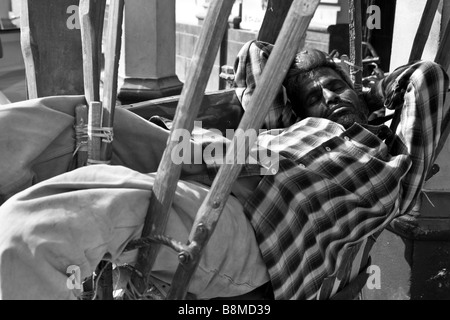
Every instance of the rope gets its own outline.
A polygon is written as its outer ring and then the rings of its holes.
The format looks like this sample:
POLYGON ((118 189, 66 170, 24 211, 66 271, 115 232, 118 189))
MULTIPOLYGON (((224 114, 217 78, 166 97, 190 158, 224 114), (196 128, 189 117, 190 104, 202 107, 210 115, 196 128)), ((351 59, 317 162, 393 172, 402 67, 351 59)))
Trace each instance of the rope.
POLYGON ((168 237, 164 236, 155 236, 151 237, 148 237, 135 240, 129 242, 124 251, 127 252, 147 247, 153 244, 159 244, 164 245, 179 253, 183 252, 188 250, 188 247, 168 237))
POLYGON ((111 161, 106 161, 96 160, 88 159, 87 164, 90 165, 111 165, 111 161))
POLYGON ((342 60, 344 63, 354 68, 353 74, 355 74, 359 72, 363 71, 363 67, 359 66, 358 66, 350 61, 348 60, 342 60))
POLYGON ((88 152, 88 137, 89 139, 88 133, 88 129, 87 125, 79 125, 75 126, 76 146, 73 156, 74 157, 80 152, 88 152))
POLYGON ((88 137, 91 138, 101 138, 103 142, 108 143, 112 143, 114 139, 114 129, 110 127, 104 127, 100 128, 94 127, 89 127, 88 130, 88 137))
MULTIPOLYGON (((114 129, 110 127, 88 127, 87 133, 90 140, 94 138, 98 138, 102 139, 102 143, 110 144, 113 142, 114 138, 114 129)), ((111 160, 106 161, 104 160, 100 160, 88 159, 87 164, 90 165, 109 165, 111 164, 111 160)))

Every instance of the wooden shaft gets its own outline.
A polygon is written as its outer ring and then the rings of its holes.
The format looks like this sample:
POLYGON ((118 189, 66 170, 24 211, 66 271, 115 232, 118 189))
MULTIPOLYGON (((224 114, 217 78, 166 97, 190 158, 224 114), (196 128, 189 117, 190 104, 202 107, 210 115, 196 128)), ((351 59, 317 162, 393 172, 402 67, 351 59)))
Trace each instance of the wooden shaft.
MULTIPOLYGON (((274 48, 263 73, 262 78, 255 91, 252 99, 239 127, 245 132, 249 130, 257 130, 261 127, 269 109, 276 96, 297 52, 299 46, 319 3, 319 0, 295 0, 292 5, 274 48)), ((223 164, 208 194, 200 208, 190 236, 190 243, 199 243, 199 248, 196 249, 197 255, 189 263, 179 266, 173 280, 171 290, 168 295, 169 299, 181 300, 185 298, 187 289, 200 260, 200 256, 210 237, 214 231, 231 191, 232 186, 242 169, 242 164, 223 164)), ((236 137, 231 144, 239 146, 234 151, 234 147, 227 151, 227 156, 236 159, 236 155, 249 154, 244 144, 238 144, 236 137)), ((249 143, 251 147, 256 141, 256 135, 250 135, 249 143)))
MULTIPOLYGON (((120 58, 122 39, 122 26, 124 14, 124 0, 111 0, 109 8, 108 26, 106 32, 105 57, 103 100, 103 113, 102 128, 113 128, 115 111, 117 98, 118 84, 118 71, 120 58)), ((110 161, 112 156, 112 144, 113 138, 109 141, 103 141, 101 150, 102 158, 106 161, 110 161)))
POLYGON ((36 73, 36 63, 34 58, 37 54, 37 44, 32 41, 32 35, 31 30, 30 17, 29 0, 21 0, 21 16, 20 20, 21 28, 21 43, 22 53, 24 58, 25 70, 26 71, 27 97, 29 99, 33 99, 38 98, 37 78, 36 73))
POLYGON ((120 57, 122 38, 122 27, 124 12, 124 0, 111 0, 109 11, 108 24, 106 32, 105 58, 103 100, 103 127, 113 127, 114 115, 116 105, 118 85, 118 69, 120 57))
POLYGON ((102 119, 102 106, 100 102, 91 102, 88 109, 88 152, 88 159, 92 161, 101 161, 101 156, 100 152, 101 148, 101 139, 93 134, 94 130, 101 127, 102 119))
MULTIPOLYGON (((177 130, 184 129, 192 132, 194 125, 194 121, 198 113, 212 68, 218 52, 225 30, 228 26, 228 19, 235 0, 216 0, 211 3, 198 41, 195 50, 191 64, 180 99, 175 116, 173 129, 161 161, 155 181, 149 207, 144 226, 142 237, 148 237, 151 233, 164 234, 168 219, 168 213, 173 201, 174 195, 181 172, 181 166, 175 164, 172 160, 171 155, 178 142, 173 140, 173 133, 177 130)), ((139 250, 136 268, 142 272, 146 283, 142 283, 136 276, 131 280, 141 294, 146 289, 149 277, 159 249, 159 245, 155 245, 139 250)))
POLYGON ((44 1, 22 0, 21 17, 21 46, 25 64, 28 99, 51 96, 80 95, 84 94, 82 63, 81 36, 76 24, 79 0, 50 0, 44 1))
MULTIPOLYGON (((450 65, 450 57, 449 53, 450 47, 450 24, 448 24, 444 34, 435 59, 435 62, 441 65, 446 72, 448 72, 450 65)), ((447 113, 443 121, 443 126, 440 139, 436 151, 435 158, 437 158, 447 143, 448 138, 450 135, 450 113, 447 113)), ((449 110, 450 98, 448 93, 445 103, 445 107, 444 110, 449 110)))
POLYGON ((413 44, 409 59, 409 63, 422 59, 423 52, 427 42, 438 7, 441 0, 428 0, 425 7, 414 41, 413 44))
POLYGON ((450 65, 450 56, 449 52, 450 48, 450 22, 447 26, 441 41, 435 60, 435 62, 439 64, 443 67, 446 72, 448 72, 450 65))
POLYGON ((362 92, 363 69, 362 54, 362 13, 361 0, 349 0, 349 6, 350 28, 349 32, 350 34, 350 57, 351 61, 356 67, 350 67, 351 72, 352 80, 355 85, 355 89, 360 92, 362 92))
POLYGON ((79 8, 81 31, 83 58, 83 67, 85 94, 87 102, 100 101, 100 95, 101 51, 101 47, 103 36, 103 27, 105 16, 106 0, 80 0, 80 6, 79 8))
POLYGON ((269 2, 269 7, 266 12, 264 19, 258 34, 257 41, 264 41, 273 44, 275 43, 279 35, 281 29, 285 21, 287 15, 292 4, 293 0, 273 0, 269 2))
POLYGON ((76 127, 80 132, 77 132, 77 145, 80 149, 78 150, 77 159, 77 167, 80 168, 86 166, 88 157, 88 152, 83 144, 86 142, 82 133, 82 128, 88 125, 88 107, 85 105, 80 105, 75 108, 76 123, 76 127))

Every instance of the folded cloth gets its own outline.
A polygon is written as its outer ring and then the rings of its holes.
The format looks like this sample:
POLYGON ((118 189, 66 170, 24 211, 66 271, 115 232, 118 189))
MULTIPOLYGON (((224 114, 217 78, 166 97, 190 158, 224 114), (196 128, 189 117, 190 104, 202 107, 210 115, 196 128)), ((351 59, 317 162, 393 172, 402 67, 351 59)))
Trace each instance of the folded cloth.
MULTIPOLYGON (((138 173, 156 172, 167 141, 167 129, 152 123, 124 109, 117 108, 115 116, 112 167, 85 168, 66 174, 71 169, 76 148, 74 123, 76 106, 86 104, 84 96, 60 96, 32 100, 1 106, 0 115, 0 204, 18 194, 1 208, 0 221, 0 296, 5 299, 16 298, 44 299, 73 298, 64 283, 67 279, 65 274, 69 265, 80 266, 83 276, 89 276, 106 253, 110 253, 115 262, 130 262, 135 258, 119 255, 127 241, 139 237, 154 177, 138 173)), ((213 242, 209 245, 190 290, 201 299, 222 296, 235 296, 246 293, 267 282, 266 274, 267 270, 260 257, 253 231, 244 217, 241 207, 235 198, 231 198, 219 230, 215 234, 213 242)), ((168 234, 183 243, 187 240, 193 218, 207 192, 206 188, 194 183, 180 182, 168 227, 168 234)), ((175 253, 165 248, 161 251, 153 274, 168 283, 178 263, 175 253)))
MULTIPOLYGON (((145 175, 121 166, 98 165, 82 168, 42 182, 10 198, 0 209, 0 299, 76 299, 68 277, 73 270, 80 270, 79 278, 83 279, 92 275, 101 259, 107 255, 117 265, 134 264, 137 251, 121 254, 129 241, 140 237, 149 202, 149 198, 155 178, 154 174, 145 175)), ((203 254, 198 268, 188 290, 200 299, 236 296, 248 293, 268 282, 267 270, 260 254, 253 230, 243 213, 243 207, 236 198, 230 197, 219 222, 203 254)), ((179 181, 165 234, 183 244, 187 241, 195 216, 209 189, 197 183, 179 181)), ((170 283, 178 264, 177 252, 163 246, 154 265, 152 275, 162 281, 170 283)))
MULTIPOLYGON (((84 96, 62 96, 30 100, 2 106, 0 112, 0 204, 13 195, 35 184, 68 171, 74 158, 76 148, 74 122, 75 124, 75 106, 86 103, 84 96)), ((163 129, 132 113, 121 108, 117 108, 114 123, 114 135, 113 154, 111 164, 124 166, 142 173, 156 172, 158 167, 161 156, 166 144, 163 140, 167 135, 162 134, 163 129)))

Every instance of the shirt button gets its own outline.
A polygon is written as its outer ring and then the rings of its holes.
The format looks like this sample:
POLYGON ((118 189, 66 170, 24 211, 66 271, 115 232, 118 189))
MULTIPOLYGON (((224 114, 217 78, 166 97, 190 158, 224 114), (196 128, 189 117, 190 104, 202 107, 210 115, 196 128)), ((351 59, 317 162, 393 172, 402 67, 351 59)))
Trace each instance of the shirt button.
POLYGON ((350 141, 350 138, 347 136, 346 136, 343 138, 347 141, 350 141))
POLYGON ((327 152, 331 152, 332 151, 330 147, 326 147, 325 149, 327 152))
POLYGON ((300 166, 300 168, 304 169, 307 167, 303 164, 298 165, 300 166))

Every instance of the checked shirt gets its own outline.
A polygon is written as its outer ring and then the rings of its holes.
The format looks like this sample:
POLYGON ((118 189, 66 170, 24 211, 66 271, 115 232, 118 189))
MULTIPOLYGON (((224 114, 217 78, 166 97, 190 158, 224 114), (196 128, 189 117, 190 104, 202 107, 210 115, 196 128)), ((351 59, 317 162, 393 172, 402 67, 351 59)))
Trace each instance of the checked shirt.
MULTIPOLYGON (((431 62, 420 62, 398 69, 385 86, 385 108, 396 110, 400 123, 391 130, 385 125, 375 126, 355 124, 347 130, 340 125, 326 119, 308 118, 293 124, 281 131, 268 131, 260 135, 255 148, 267 148, 280 156, 276 166, 276 174, 263 176, 260 184, 245 204, 245 212, 255 231, 257 240, 269 273, 276 299, 329 299, 351 281, 365 266, 356 257, 361 255, 361 248, 368 239, 381 231, 395 218, 409 213, 422 189, 428 171, 433 164, 436 148, 440 138, 442 122, 444 115, 444 100, 448 85, 448 76, 439 65, 431 62), (348 258, 348 252, 352 252, 353 265, 345 266, 344 257, 348 258), (325 289, 322 285, 331 279, 333 286, 325 289)), ((243 176, 258 172, 250 165, 243 169, 243 176)), ((209 165, 209 172, 213 175, 217 170, 217 166, 209 165)), ((246 95, 251 95, 251 89, 242 88, 246 95)), ((270 129, 270 117, 265 125, 270 129)), ((279 107, 276 112, 283 119, 279 107)), ((251 72, 253 68, 249 67, 246 72, 251 72)), ((278 120, 272 123, 280 125, 278 120)))

